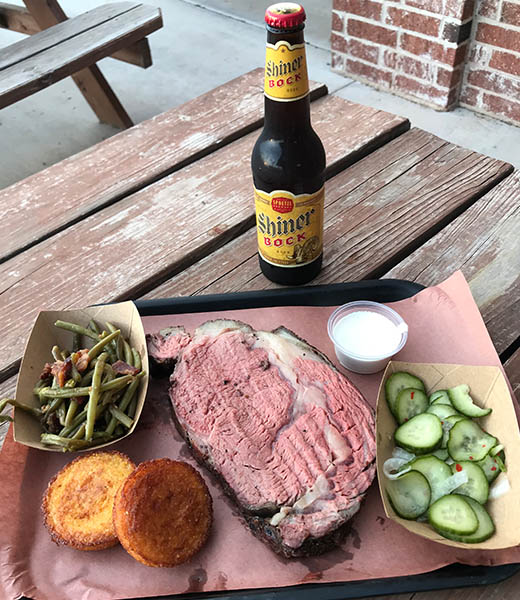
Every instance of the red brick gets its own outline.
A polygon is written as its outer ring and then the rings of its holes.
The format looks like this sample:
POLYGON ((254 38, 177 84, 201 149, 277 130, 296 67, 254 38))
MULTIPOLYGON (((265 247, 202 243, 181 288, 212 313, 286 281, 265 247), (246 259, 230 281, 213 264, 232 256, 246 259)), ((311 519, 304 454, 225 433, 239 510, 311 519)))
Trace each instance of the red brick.
POLYGON ((333 32, 332 31, 331 38, 331 49, 344 53, 348 53, 348 44, 346 39, 342 36, 333 32))
POLYGON ((507 99, 507 100, 491 94, 485 93, 482 102, 482 107, 486 110, 496 115, 502 116, 517 123, 520 123, 520 103, 507 99))
POLYGON ((344 22, 343 17, 334 12, 332 14, 332 31, 343 32, 344 30, 344 22))
POLYGON ((520 24, 520 5, 509 2, 503 2, 502 8, 501 21, 509 24, 519 26, 520 24))
POLYGON ((480 90, 465 85, 461 93, 460 100, 460 104, 466 104, 472 106, 479 106, 479 98, 480 90))
POLYGON ((437 84, 441 87, 452 88, 458 86, 461 80, 463 71, 461 68, 453 70, 441 68, 439 68, 437 75, 437 84))
POLYGON ((424 15, 419 13, 408 11, 395 7, 389 7, 386 22, 391 25, 411 31, 415 31, 427 35, 434 37, 437 37, 439 33, 440 20, 437 18, 424 15))
POLYGON ((445 16, 453 17, 462 21, 469 19, 473 16, 474 6, 474 0, 446 0, 446 6, 444 12, 445 16))
POLYGON ((389 30, 386 27, 374 25, 353 19, 348 19, 347 30, 349 35, 377 43, 387 46, 395 47, 397 42, 397 32, 389 30))
POLYGON ((489 18, 494 19, 498 19, 498 12, 500 0, 480 0, 478 11, 478 15, 489 18))
POLYGON ((411 76, 431 82, 433 79, 433 72, 432 65, 429 63, 423 62, 407 56, 401 56, 398 60, 398 66, 399 70, 411 76))
POLYGON ((381 17, 382 9, 382 4, 380 3, 369 0, 339 0, 336 4, 338 5, 337 10, 341 10, 347 13, 352 14, 379 21, 381 17))
MULTIPOLYGON (((431 13, 442 15, 443 13, 443 0, 404 0, 405 4, 412 7, 421 9, 431 13)), ((462 3, 462 0, 458 1, 462 3)))
POLYGON ((420 82, 402 75, 397 75, 394 81, 393 87, 412 96, 416 97, 442 107, 447 107, 450 103, 450 93, 448 89, 441 90, 425 83, 420 82))
POLYGON ((516 31, 485 23, 480 23, 477 30, 476 40, 481 42, 507 49, 517 51, 520 47, 520 31, 516 31))
POLYGON ((492 68, 518 76, 520 76, 520 59, 516 56, 509 53, 500 51, 494 50, 489 65, 492 68))
POLYGON ((347 53, 354 57, 376 64, 378 63, 380 47, 366 44, 356 39, 349 39, 347 45, 347 53))
POLYGON ((480 88, 510 97, 518 97, 520 93, 520 80, 515 80, 496 72, 480 70, 473 70, 468 75, 467 83, 475 87, 480 88))
POLYGON ((398 57, 399 55, 395 52, 391 50, 386 49, 384 50, 383 61, 385 66, 393 70, 397 68, 398 57))
POLYGON ((354 74, 374 82, 383 87, 389 87, 392 79, 392 73, 354 60, 348 59, 346 62, 346 70, 347 74, 354 74))
POLYGON ((436 42, 405 33, 401 35, 400 47, 405 51, 414 54, 423 58, 441 62, 447 65, 456 66, 464 62, 468 43, 463 44, 458 47, 448 47, 436 42))

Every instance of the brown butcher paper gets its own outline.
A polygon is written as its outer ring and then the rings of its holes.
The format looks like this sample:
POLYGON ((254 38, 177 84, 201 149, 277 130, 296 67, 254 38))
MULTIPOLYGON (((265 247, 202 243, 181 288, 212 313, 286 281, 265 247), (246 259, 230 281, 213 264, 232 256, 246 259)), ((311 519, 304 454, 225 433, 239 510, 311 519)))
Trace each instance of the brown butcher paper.
MULTIPOLYGON (((111 447, 126 453, 136 462, 162 457, 185 460, 198 468, 207 483, 214 502, 214 523, 208 543, 190 562, 171 569, 154 569, 138 563, 119 546, 99 552, 82 552, 54 545, 44 527, 40 507, 41 497, 50 478, 72 458, 67 454, 45 452, 15 443, 9 433, 0 456, 2 483, 0 487, 0 597, 13 599, 23 594, 39 600, 86 599, 106 600, 197 592, 199 598, 203 592, 362 580, 424 573, 455 562, 477 565, 495 565, 520 561, 520 549, 480 550, 449 547, 413 534, 386 516, 375 480, 359 512, 352 520, 349 534, 342 546, 319 557, 290 560, 279 557, 266 545, 252 535, 215 480, 197 465, 173 425, 166 383, 152 380, 139 424, 133 434, 111 447)), ((459 272, 441 284, 424 290, 411 298, 390 304, 409 324, 409 341, 395 359, 409 362, 459 364, 500 367, 500 362, 466 282, 459 272)), ((221 317, 240 319, 258 329, 271 329, 284 325, 325 353, 337 365, 332 344, 327 335, 327 320, 335 307, 291 307, 236 310, 217 313, 143 317, 146 332, 153 332, 168 325, 183 324, 189 332, 206 320, 221 317)), ((358 386, 374 409, 383 373, 366 376, 341 370, 358 386)))

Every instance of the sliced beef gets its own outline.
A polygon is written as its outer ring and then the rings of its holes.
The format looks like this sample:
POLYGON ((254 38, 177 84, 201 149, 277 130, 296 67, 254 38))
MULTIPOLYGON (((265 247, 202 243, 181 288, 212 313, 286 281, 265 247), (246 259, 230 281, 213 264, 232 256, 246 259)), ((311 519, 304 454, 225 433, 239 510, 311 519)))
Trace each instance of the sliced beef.
POLYGON ((358 510, 375 474, 375 428, 373 411, 350 381, 336 370, 325 356, 283 327, 271 332, 255 331, 247 325, 234 321, 213 321, 202 324, 179 350, 177 342, 169 342, 176 353, 177 362, 171 380, 170 395, 179 428, 198 460, 218 476, 228 494, 235 500, 254 533, 267 542, 279 553, 287 557, 306 556, 322 552, 340 542, 349 520, 358 510))
POLYGON ((152 374, 156 375, 169 374, 173 371, 177 358, 181 350, 190 343, 191 337, 182 326, 164 328, 157 333, 146 335, 147 347, 148 353, 151 360, 152 374))

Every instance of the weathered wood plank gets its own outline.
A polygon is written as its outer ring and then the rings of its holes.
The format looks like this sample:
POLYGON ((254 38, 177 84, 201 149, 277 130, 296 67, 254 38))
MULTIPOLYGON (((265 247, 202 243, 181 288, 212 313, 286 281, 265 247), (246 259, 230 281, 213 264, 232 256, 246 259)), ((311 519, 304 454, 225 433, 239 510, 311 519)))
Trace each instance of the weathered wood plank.
MULTIPOLYGON (((520 403, 520 348, 513 353, 513 354, 504 364, 505 370, 514 393, 519 403, 520 403)), ((519 317, 515 316, 515 320, 518 325, 518 318, 519 317)))
MULTIPOLYGON (((0 71, 27 60, 51 49, 69 40, 73 40, 82 34, 89 34, 102 24, 112 23, 116 19, 126 16, 124 20, 132 20, 135 14, 136 24, 140 24, 145 16, 145 21, 157 18, 160 13, 152 7, 146 7, 144 11, 140 9, 141 3, 137 2, 120 2, 101 6, 70 19, 68 19, 61 9, 56 15, 51 9, 41 9, 33 17, 39 25, 41 31, 37 33, 3 48, 0 57, 0 71)), ((33 5, 29 2, 33 11, 36 11, 37 4, 41 6, 41 2, 37 2, 33 5)))
POLYGON ((27 9, 16 5, 0 2, 0 27, 3 28, 20 33, 30 35, 37 33, 41 30, 34 18, 27 9))
MULTIPOLYGON (((14 376, 0 383, 0 399, 5 398, 13 398, 15 393, 16 384, 17 380, 17 376, 14 376)), ((9 428, 9 422, 0 423, 0 449, 1 449, 6 435, 9 428)), ((12 408, 11 411, 7 410, 3 414, 12 414, 12 408)))
MULTIPOLYGON (((159 115, 7 188, 0 192, 0 217, 1 260, 46 237, 90 213, 211 152, 261 125, 263 113, 262 69, 256 69, 181 106, 159 115)), ((389 114, 346 102, 344 118, 350 121, 358 146, 348 145, 352 152, 368 149, 373 140, 380 143, 409 127, 407 121, 389 114)), ((312 98, 326 94, 326 87, 312 82, 312 98)))
POLYGON ((162 26, 160 10, 138 5, 116 16, 68 37, 60 35, 61 30, 85 15, 64 22, 13 45, 23 44, 28 46, 41 44, 41 37, 50 37, 55 40, 44 50, 37 49, 32 55, 20 60, 16 47, 5 54, 0 63, 0 109, 26 96, 52 84, 88 66, 122 48, 139 40, 162 26))
POLYGON ((518 200, 520 193, 520 172, 516 171, 467 210, 442 231, 388 272, 385 276, 413 280, 428 286, 437 283, 456 270, 461 269, 466 278, 498 352, 503 352, 517 339, 520 309, 520 208, 518 200))
MULTIPOLYGON (((7 3, 0 2, 0 28, 4 28, 9 30, 28 35, 32 35, 41 31, 43 27, 39 25, 35 18, 27 8, 7 3)), ((150 47, 147 38, 143 38, 137 42, 112 54, 112 58, 143 68, 148 68, 152 63, 150 47)), ((49 26, 67 19, 63 11, 58 11, 57 15, 53 12, 54 22, 49 22, 49 26)), ((38 14, 40 20, 45 13, 41 10, 38 14)), ((49 1, 47 1, 45 6, 49 6, 49 1)), ((37 6, 44 6, 40 4, 37 6)))
MULTIPOLYGON (((385 273, 385 265, 397 261, 431 236, 486 190, 502 179, 513 168, 509 165, 450 144, 426 132, 411 130, 368 156, 329 181, 326 187, 326 201, 324 243, 324 268, 313 284, 376 278, 385 273)), ((256 234, 252 229, 203 260, 148 293, 146 297, 165 297, 206 293, 224 293, 278 287, 260 274, 256 252, 256 234)))
MULTIPOLYGON (((0 265, 0 319, 6 332, 0 343, 0 375, 6 377, 13 373, 22 351, 25 338, 38 310, 47 307, 82 305, 136 296, 172 273, 183 269, 254 224, 250 154, 258 133, 253 132, 245 137, 85 219, 0 265)), ((328 96, 312 104, 313 123, 324 143, 327 152, 329 169, 333 172, 381 135, 389 136, 389 121, 398 132, 405 122, 401 119, 354 105, 334 96, 328 96), (358 115, 356 119, 336 117, 349 114, 358 115), (363 117, 372 122, 368 127, 363 117)), ((83 178, 92 177, 92 165, 84 164, 83 178)))

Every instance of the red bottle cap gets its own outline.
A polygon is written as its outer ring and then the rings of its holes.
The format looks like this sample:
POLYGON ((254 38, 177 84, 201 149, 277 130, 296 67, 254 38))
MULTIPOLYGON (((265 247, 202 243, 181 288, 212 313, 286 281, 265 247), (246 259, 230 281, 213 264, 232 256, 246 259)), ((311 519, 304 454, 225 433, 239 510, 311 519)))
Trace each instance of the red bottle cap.
POLYGON ((265 22, 271 27, 284 30, 296 28, 304 23, 306 18, 304 9, 300 4, 289 2, 282 2, 271 5, 267 9, 265 15, 265 22))

